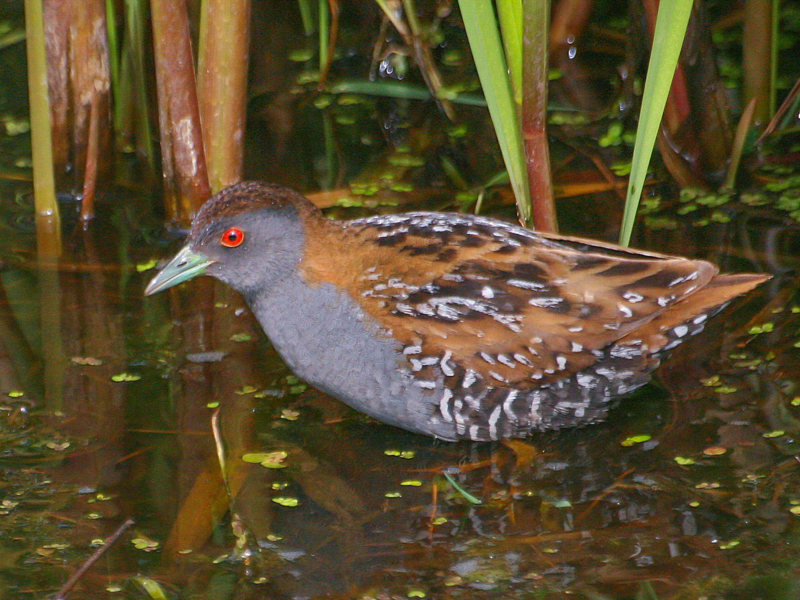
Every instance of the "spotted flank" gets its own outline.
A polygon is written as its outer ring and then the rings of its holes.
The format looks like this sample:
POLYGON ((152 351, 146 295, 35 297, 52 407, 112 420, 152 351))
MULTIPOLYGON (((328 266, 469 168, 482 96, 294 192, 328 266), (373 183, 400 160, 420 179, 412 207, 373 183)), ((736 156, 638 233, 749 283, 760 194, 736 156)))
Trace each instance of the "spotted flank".
POLYGON ((432 390, 436 398, 430 419, 453 425, 456 438, 484 441, 523 436, 533 431, 559 428, 568 425, 584 425, 602 420, 611 406, 614 398, 631 391, 649 381, 651 372, 658 364, 658 358, 643 353, 641 344, 635 344, 621 351, 617 346, 604 350, 600 360, 588 368, 541 387, 509 388, 494 371, 488 371, 488 376, 446 361, 430 360, 431 368, 417 375, 416 385, 432 390), (448 372, 437 367, 445 362, 448 366, 448 372))
MULTIPOLYGON (((491 369, 479 372, 452 361, 453 353, 448 349, 442 357, 430 356, 410 359, 416 386, 431 391, 436 398, 430 420, 454 425, 456 438, 477 441, 487 441, 524 436, 532 432, 595 423, 604 419, 617 398, 633 391, 650 380, 652 371, 658 367, 665 352, 702 331, 709 317, 725 305, 721 305, 668 329, 661 329, 650 339, 627 339, 593 352, 595 362, 577 372, 570 368, 568 355, 558 355, 556 361, 558 370, 565 374, 544 385, 535 385, 545 374, 540 371, 531 372, 529 384, 511 387, 503 376, 491 369)), ((530 369, 532 362, 525 354, 517 353, 511 356, 480 351, 477 355, 487 366, 530 369)), ((404 355, 416 355, 422 346, 417 345, 404 349, 404 355)), ((573 352, 581 352, 581 345, 573 342, 573 352)))

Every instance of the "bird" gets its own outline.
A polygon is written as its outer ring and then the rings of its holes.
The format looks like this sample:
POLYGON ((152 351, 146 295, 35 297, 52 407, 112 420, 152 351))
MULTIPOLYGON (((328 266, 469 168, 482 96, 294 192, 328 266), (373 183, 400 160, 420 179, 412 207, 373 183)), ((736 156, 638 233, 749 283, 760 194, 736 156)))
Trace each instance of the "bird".
POLYGON ((149 283, 144 292, 148 296, 205 273, 240 291, 275 349, 294 373, 321 391, 386 424, 447 441, 488 441, 528 436, 535 432, 587 425, 604 420, 617 399, 647 383, 666 352, 702 330, 710 316, 771 277, 764 274, 720 274, 713 263, 626 248, 603 242, 529 230, 504 221, 470 214, 414 212, 345 220, 328 219, 311 201, 289 187, 248 180, 234 185, 211 197, 196 214, 184 246, 149 283))

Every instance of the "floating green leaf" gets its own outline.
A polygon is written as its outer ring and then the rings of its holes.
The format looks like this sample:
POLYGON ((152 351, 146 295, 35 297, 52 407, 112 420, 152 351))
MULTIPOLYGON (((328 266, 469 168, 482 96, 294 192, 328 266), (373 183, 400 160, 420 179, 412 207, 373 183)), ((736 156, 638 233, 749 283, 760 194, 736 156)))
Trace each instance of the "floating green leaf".
POLYGON ((404 451, 392 449, 388 449, 384 451, 384 455, 390 456, 394 456, 399 457, 405 459, 412 459, 416 455, 415 451, 409 450, 404 450, 404 451))
POLYGON ((287 408, 282 410, 280 418, 291 421, 295 421, 300 417, 300 412, 296 410, 287 408))
POLYGON ((142 272, 153 269, 157 264, 157 259, 151 259, 151 260, 137 264, 136 267, 137 272, 142 272))
POLYGON ((129 382, 136 381, 141 379, 140 375, 125 372, 114 375, 112 375, 111 378, 114 382, 129 382))
POLYGON ((651 436, 646 434, 641 434, 639 435, 631 436, 622 441, 621 444, 623 446, 628 447, 651 440, 651 436))
POLYGON ((288 453, 284 451, 273 451, 275 452, 263 453, 247 453, 242 456, 242 460, 247 463, 260 464, 266 468, 279 469, 286 467, 285 461, 288 456, 288 453))
POLYGON ((727 452, 727 448, 719 446, 714 446, 703 449, 703 454, 707 456, 719 456, 724 454, 727 452))
POLYGON ((72 357, 71 361, 75 364, 83 366, 99 366, 103 364, 102 360, 92 357, 72 357))
POLYGON ((729 394, 738 391, 738 388, 731 386, 720 386, 716 388, 715 387, 714 392, 722 394, 729 394))
POLYGON ((131 542, 135 548, 149 552, 156 550, 159 546, 159 542, 151 539, 143 535, 139 535, 131 540, 131 542))
POLYGON ((287 507, 295 507, 299 505, 299 501, 297 498, 285 496, 272 497, 272 501, 282 506, 287 507))
POLYGON ((764 439, 765 438, 776 438, 785 435, 785 431, 783 430, 774 430, 763 434, 764 439))

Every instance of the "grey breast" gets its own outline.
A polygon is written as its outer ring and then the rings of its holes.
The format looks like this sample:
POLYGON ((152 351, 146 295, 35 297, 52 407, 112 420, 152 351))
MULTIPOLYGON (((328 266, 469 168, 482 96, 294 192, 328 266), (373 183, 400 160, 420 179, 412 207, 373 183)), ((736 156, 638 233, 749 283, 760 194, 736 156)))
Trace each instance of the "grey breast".
POLYGON ((456 437, 452 425, 437 419, 437 390, 426 390, 414 385, 407 363, 398 343, 387 335, 350 297, 331 284, 309 286, 295 273, 272 288, 269 293, 250 299, 251 305, 268 337, 287 364, 297 375, 322 391, 383 422, 412 431, 450 440, 456 437))

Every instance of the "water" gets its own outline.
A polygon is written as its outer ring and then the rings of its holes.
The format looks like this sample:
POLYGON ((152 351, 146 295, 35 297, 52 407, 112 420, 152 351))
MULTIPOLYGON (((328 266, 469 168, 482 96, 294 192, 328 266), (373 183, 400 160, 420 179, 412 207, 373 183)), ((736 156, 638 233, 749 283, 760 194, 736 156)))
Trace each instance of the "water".
MULTIPOLYGON (((376 423, 303 384, 281 363, 238 294, 206 278, 149 299, 141 296, 155 259, 168 256, 180 241, 162 233, 155 220, 132 222, 136 198, 125 209, 106 207, 87 231, 69 223, 59 269, 37 261, 25 203, 4 218, 2 287, 2 499, 0 523, 0 584, 7 598, 40 598, 52 593, 127 516, 136 522, 80 581, 71 598, 141 597, 143 585, 159 585, 168 596, 299 598, 496 598, 561 597, 609 598, 698 596, 755 598, 762 577, 789 590, 770 597, 797 597, 788 576, 797 569, 800 388, 796 386, 800 299, 796 298, 795 259, 773 251, 796 245, 796 231, 761 221, 756 228, 738 218, 709 230, 691 251, 731 268, 773 267, 777 277, 712 320, 705 332, 681 346, 658 371, 658 380, 619 404, 607 423, 579 430, 542 434, 504 444, 442 443, 376 423), (231 512, 210 425, 216 410, 233 508, 231 512), (466 495, 447 481, 446 471, 466 495)), ((639 241, 669 252, 663 232, 647 230, 639 241)))

